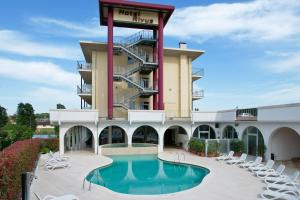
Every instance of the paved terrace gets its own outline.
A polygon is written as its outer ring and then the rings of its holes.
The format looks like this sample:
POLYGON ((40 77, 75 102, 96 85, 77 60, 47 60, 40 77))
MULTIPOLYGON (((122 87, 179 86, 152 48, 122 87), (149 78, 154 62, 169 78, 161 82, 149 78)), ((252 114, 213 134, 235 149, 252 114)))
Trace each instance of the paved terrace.
MULTIPOLYGON (((88 183, 85 184, 85 189, 82 188, 84 177, 91 171, 96 168, 110 164, 113 161, 107 157, 96 155, 90 152, 71 152, 65 155, 70 156, 71 168, 63 169, 59 169, 52 171, 45 170, 43 164, 48 155, 41 155, 36 172, 38 178, 33 181, 31 188, 31 192, 34 191, 43 197, 48 194, 53 195, 74 194, 82 200, 96 200, 135 199, 144 200, 151 199, 163 200, 166 199, 194 200, 204 199, 207 200, 254 200, 263 190, 264 184, 256 177, 246 170, 234 165, 232 166, 222 162, 218 162, 211 158, 204 158, 179 150, 169 149, 159 155, 159 158, 170 161, 174 161, 177 151, 185 152, 185 162, 196 165, 203 166, 210 169, 210 174, 206 176, 201 184, 191 189, 184 191, 170 194, 156 195, 140 195, 136 196, 117 193, 103 187, 96 185, 92 185, 91 191, 88 191, 88 183)), ((32 193, 31 195, 31 200, 36 200, 35 196, 32 193)))

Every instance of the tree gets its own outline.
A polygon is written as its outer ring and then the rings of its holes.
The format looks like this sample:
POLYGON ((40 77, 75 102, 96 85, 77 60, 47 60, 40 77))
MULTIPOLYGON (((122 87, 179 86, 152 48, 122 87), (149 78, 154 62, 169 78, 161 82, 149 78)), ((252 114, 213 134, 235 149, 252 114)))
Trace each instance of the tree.
POLYGON ((16 124, 19 125, 28 127, 33 131, 35 131, 37 126, 36 119, 34 112, 34 110, 31 104, 27 103, 19 103, 18 105, 16 117, 16 124))
POLYGON ((33 131, 31 128, 24 125, 21 125, 8 123, 1 129, 0 134, 1 141, 0 146, 0 150, 1 150, 13 143, 19 140, 23 140, 32 138, 33 132, 33 131))
POLYGON ((56 107, 58 109, 66 109, 66 107, 62 104, 58 103, 56 107))
MULTIPOLYGON (((56 106, 57 109, 66 109, 66 107, 62 104, 58 103, 56 106)), ((55 134, 57 134, 58 136, 59 132, 59 126, 56 125, 54 128, 55 134)))
POLYGON ((0 128, 6 125, 8 121, 8 118, 7 113, 5 108, 0 106, 0 128))

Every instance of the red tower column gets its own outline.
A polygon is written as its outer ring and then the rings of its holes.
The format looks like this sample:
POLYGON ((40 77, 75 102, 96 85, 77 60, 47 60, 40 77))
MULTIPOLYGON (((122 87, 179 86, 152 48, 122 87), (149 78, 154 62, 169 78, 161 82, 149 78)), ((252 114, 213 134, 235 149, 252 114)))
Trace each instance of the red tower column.
POLYGON ((108 40, 107 59, 107 66, 108 84, 108 118, 111 119, 113 118, 113 8, 110 7, 108 10, 108 17, 107 21, 108 27, 108 40))
MULTIPOLYGON (((155 30, 157 29, 153 30, 153 37, 156 41, 153 48, 153 62, 157 62, 157 30, 155 30)), ((153 71, 153 87, 156 91, 158 89, 157 86, 157 82, 158 70, 156 69, 154 70, 153 71)), ((159 95, 155 94, 153 96, 153 110, 158 110, 158 96, 159 95)))
POLYGON ((158 71, 158 89, 159 93, 158 98, 158 109, 160 110, 164 110, 164 102, 163 85, 163 30, 164 26, 163 15, 162 13, 159 13, 159 18, 158 35, 158 66, 159 64, 158 71))

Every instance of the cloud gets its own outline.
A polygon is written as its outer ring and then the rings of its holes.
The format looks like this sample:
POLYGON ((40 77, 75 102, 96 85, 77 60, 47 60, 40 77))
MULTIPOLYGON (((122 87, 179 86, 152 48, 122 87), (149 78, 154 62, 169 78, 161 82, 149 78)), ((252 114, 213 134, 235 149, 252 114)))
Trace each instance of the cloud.
POLYGON ((49 112, 49 109, 55 109, 57 103, 61 103, 66 106, 67 109, 78 108, 80 107, 80 99, 77 95, 75 89, 67 88, 61 88, 57 89, 52 87, 37 86, 35 87, 29 88, 25 90, 21 89, 13 94, 4 96, 0 96, 0 101, 1 105, 8 109, 7 110, 9 114, 14 114, 16 110, 18 103, 23 102, 27 102, 33 105, 36 113, 45 112, 49 112))
MULTIPOLYGON (((99 19, 97 18, 93 18, 85 22, 78 23, 61 19, 54 18, 48 17, 32 17, 31 16, 30 21, 33 25, 37 26, 40 31, 42 26, 44 32, 51 34, 62 35, 74 37, 97 38, 102 38, 107 36, 107 28, 106 26, 102 26, 100 27, 99 19)), ((137 32, 137 29, 121 28, 116 27, 115 29, 114 27, 114 35, 117 36, 128 36, 137 32)))
POLYGON ((200 38, 203 40, 216 37, 227 37, 234 40, 249 40, 257 42, 262 42, 284 40, 299 37, 300 29, 300 17, 299 13, 300 9, 300 1, 296 0, 258 0, 254 1, 241 3, 219 3, 206 6, 197 6, 181 8, 176 10, 169 23, 166 27, 166 35, 170 36, 193 39, 200 38))
POLYGON ((278 54, 282 56, 280 57, 281 56, 273 58, 272 61, 270 61, 265 64, 266 68, 274 72, 279 73, 296 72, 298 75, 300 72, 300 52, 279 52, 278 54))
POLYGON ((19 80, 22 80, 30 82, 39 83, 56 86, 71 87, 75 87, 79 80, 79 75, 64 70, 59 66, 50 62, 26 61, 20 61, 3 58, 0 57, 0 76, 3 76, 19 80))
POLYGON ((13 53, 25 56, 34 56, 52 58, 66 59, 75 60, 82 57, 79 48, 75 48, 71 46, 65 46, 61 44, 57 45, 46 43, 42 43, 34 41, 26 35, 20 32, 10 30, 6 30, 0 29, 0 51, 13 53))

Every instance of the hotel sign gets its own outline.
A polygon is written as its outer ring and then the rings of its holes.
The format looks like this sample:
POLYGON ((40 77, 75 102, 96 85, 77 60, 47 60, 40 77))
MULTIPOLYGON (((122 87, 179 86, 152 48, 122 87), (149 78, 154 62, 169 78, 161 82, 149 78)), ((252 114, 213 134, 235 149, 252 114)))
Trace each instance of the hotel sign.
POLYGON ((158 24, 158 13, 154 12, 143 11, 130 9, 116 8, 114 8, 114 21, 119 22, 130 23, 148 25, 152 25, 157 26, 158 24))

